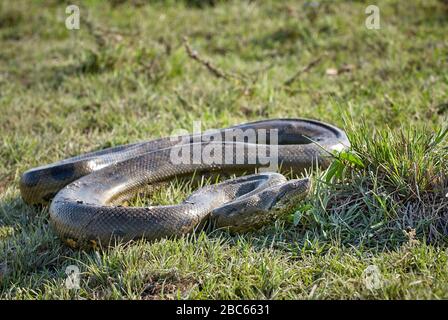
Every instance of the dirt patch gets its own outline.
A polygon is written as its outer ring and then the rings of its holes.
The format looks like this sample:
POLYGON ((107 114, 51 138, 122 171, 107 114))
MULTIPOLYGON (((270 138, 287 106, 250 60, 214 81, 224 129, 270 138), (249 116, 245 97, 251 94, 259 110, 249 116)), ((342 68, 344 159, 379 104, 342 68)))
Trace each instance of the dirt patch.
POLYGON ((171 271, 169 272, 149 275, 146 279, 141 295, 142 299, 147 300, 157 300, 161 299, 172 300, 179 298, 184 298, 199 282, 191 277, 180 276, 177 271, 171 271))

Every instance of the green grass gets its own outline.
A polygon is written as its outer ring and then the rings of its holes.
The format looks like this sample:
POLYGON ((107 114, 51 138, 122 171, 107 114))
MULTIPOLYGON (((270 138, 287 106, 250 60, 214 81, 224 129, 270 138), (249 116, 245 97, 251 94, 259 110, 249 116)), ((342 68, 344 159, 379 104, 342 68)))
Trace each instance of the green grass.
MULTIPOLYGON (((67 298, 116 299, 237 298, 285 299, 385 299, 448 298, 448 145, 446 136, 448 109, 448 40, 446 36, 448 9, 445 1, 377 1, 381 14, 381 30, 368 30, 364 26, 366 1, 321 1, 317 10, 301 1, 212 1, 198 6, 198 1, 155 1, 149 5, 142 1, 83 1, 80 31, 70 31, 65 28, 65 1, 8 1, 0 6, 0 299, 56 299, 67 298), (192 121, 201 119, 206 128, 216 128, 251 120, 277 117, 307 117, 327 121, 345 129, 353 145, 351 152, 340 155, 328 171, 312 172, 313 192, 288 218, 253 233, 237 235, 207 230, 182 238, 149 243, 144 241, 87 251, 65 247, 48 224, 48 208, 29 207, 21 200, 17 181, 24 170, 91 150, 168 135, 177 128, 191 129, 192 121), (183 43, 184 35, 200 56, 228 75, 228 79, 219 78, 188 56, 183 43), (76 264, 82 272, 80 291, 65 288, 65 267, 76 264), (379 268, 383 285, 373 288, 366 286, 365 271, 371 264, 379 268), (321 60, 289 85, 283 83, 320 56, 321 60), (331 67, 340 71, 337 75, 326 74, 331 67)), ((151 199, 136 199, 133 204, 177 202, 191 192, 192 184, 175 181, 155 192, 151 199)))

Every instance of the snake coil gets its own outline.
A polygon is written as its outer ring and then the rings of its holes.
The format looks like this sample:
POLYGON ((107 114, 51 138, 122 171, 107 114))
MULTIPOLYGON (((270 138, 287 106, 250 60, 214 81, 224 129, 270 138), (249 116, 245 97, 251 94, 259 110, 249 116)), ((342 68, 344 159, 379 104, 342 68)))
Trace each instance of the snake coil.
POLYGON ((258 153, 261 147, 269 154, 275 154, 282 171, 303 172, 316 164, 325 168, 330 162, 329 153, 346 149, 350 145, 346 135, 342 130, 328 124, 313 120, 301 119, 272 119, 238 125, 213 132, 221 138, 219 142, 210 138, 210 133, 182 137, 182 141, 165 138, 115 147, 78 156, 26 171, 21 177, 20 188, 24 201, 30 204, 42 203, 53 199, 50 208, 50 220, 57 233, 64 239, 109 241, 115 238, 126 240, 138 238, 155 239, 188 233, 206 220, 213 221, 215 226, 240 231, 256 228, 271 221, 291 208, 306 195, 310 187, 309 179, 286 180, 280 173, 266 172, 244 176, 201 188, 196 191, 180 204, 164 206, 136 207, 124 207, 119 205, 145 186, 195 174, 224 173, 240 173, 266 168, 266 163, 260 160, 258 153), (215 152, 224 154, 230 150, 244 150, 242 157, 208 163, 195 161, 191 154, 185 163, 172 163, 172 152, 186 147, 191 149, 213 147, 215 152), (278 142, 274 145, 270 140, 250 142, 242 140, 228 139, 226 133, 236 130, 243 133, 252 130, 256 133, 277 132, 278 142))

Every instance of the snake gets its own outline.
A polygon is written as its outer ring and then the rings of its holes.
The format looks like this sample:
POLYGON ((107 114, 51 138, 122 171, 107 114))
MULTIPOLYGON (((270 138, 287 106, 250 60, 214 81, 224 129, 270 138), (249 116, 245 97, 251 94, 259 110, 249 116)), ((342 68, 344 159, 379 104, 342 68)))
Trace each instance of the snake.
POLYGON ((334 157, 334 153, 344 150, 350 146, 346 133, 335 126, 316 120, 296 118, 281 118, 255 121, 236 125, 221 129, 190 133, 106 148, 31 169, 22 174, 19 182, 22 199, 29 205, 51 203, 49 207, 50 224, 60 238, 77 242, 96 241, 103 243, 141 239, 154 240, 187 234, 206 224, 234 232, 245 232, 257 229, 285 215, 304 199, 311 189, 311 179, 305 174, 316 167, 327 168, 334 157), (149 186, 154 186, 180 178, 202 177, 213 174, 220 175, 233 175, 229 179, 200 187, 179 204, 131 207, 124 203, 149 186), (284 174, 289 172, 306 177, 288 180, 284 174), (213 161, 206 159, 205 154, 211 155, 213 161), (273 159, 277 165, 272 168, 273 159))

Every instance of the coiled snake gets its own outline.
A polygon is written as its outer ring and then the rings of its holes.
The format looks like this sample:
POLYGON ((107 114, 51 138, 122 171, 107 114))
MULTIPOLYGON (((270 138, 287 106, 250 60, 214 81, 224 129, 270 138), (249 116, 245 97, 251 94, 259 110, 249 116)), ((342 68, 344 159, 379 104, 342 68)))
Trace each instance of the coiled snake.
POLYGON ((136 194, 143 187, 179 177, 212 173, 239 173, 262 169, 268 165, 259 155, 261 148, 275 160, 283 172, 290 171, 300 173, 316 164, 325 168, 330 162, 329 152, 346 148, 349 144, 346 134, 338 128, 318 121, 302 119, 273 119, 238 125, 210 133, 195 134, 174 139, 168 137, 150 141, 115 147, 78 156, 26 171, 21 177, 20 188, 24 201, 30 204, 46 202, 53 198, 50 208, 50 221, 57 233, 64 239, 74 239, 78 241, 98 240, 105 243, 115 238, 126 240, 138 238, 155 239, 189 233, 205 221, 211 221, 215 227, 224 227, 234 231, 243 231, 256 228, 271 221, 289 210, 306 195, 310 187, 309 179, 286 180, 283 175, 273 172, 265 172, 244 176, 201 188, 193 193, 182 204, 163 206, 137 207, 124 207, 119 204, 136 194), (173 157, 180 149, 189 151, 213 148, 215 162, 196 161, 194 152, 187 152, 183 162, 173 163, 173 157), (246 141, 248 131, 253 131, 258 140, 246 141), (243 139, 236 139, 234 135, 226 135, 230 132, 243 133, 243 139), (259 139, 261 132, 268 136, 266 140, 259 139), (277 141, 273 141, 271 133, 276 133, 277 141))

